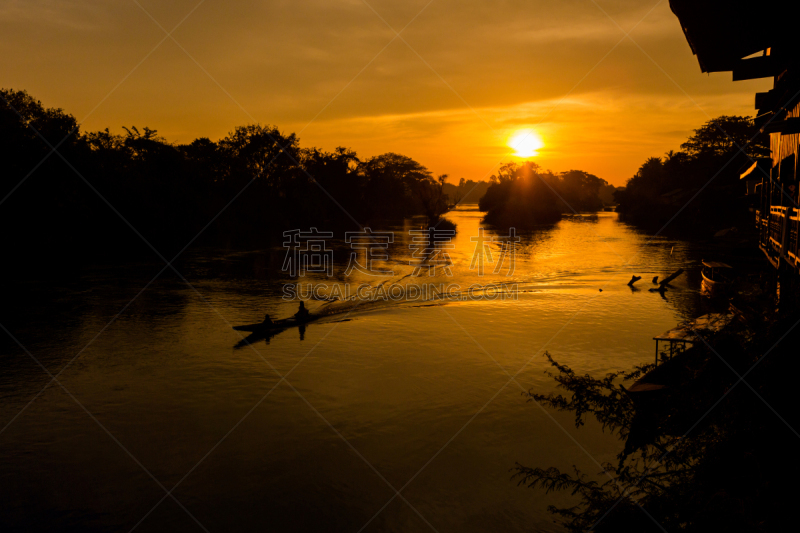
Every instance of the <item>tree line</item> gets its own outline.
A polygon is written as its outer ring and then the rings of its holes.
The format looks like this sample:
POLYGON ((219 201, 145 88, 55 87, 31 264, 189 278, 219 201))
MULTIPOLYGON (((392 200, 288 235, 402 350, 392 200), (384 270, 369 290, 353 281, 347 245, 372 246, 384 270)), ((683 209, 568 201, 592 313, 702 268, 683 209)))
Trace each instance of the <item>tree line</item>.
POLYGON ((598 177, 582 170, 571 170, 559 173, 544 170, 536 163, 528 161, 523 164, 509 163, 501 167, 497 173, 491 177, 489 185, 479 204, 479 208, 486 213, 485 221, 490 224, 505 227, 513 226, 518 228, 529 229, 541 224, 548 224, 558 221, 564 213, 595 212, 599 210, 607 203, 612 203, 615 187, 598 177))
POLYGON ((218 142, 202 137, 185 144, 171 143, 150 128, 125 127, 120 135, 109 130, 82 132, 75 117, 57 108, 47 108, 25 91, 2 89, 0 93, 0 155, 4 164, 0 186, 0 221, 4 227, 2 246, 23 263, 82 258, 113 258, 149 248, 145 240, 168 259, 200 233, 200 242, 228 246, 279 245, 284 229, 315 227, 352 230, 376 220, 422 214, 435 223, 448 208, 449 200, 443 189, 446 175, 435 177, 425 166, 406 156, 393 153, 362 159, 351 149, 341 147, 329 152, 313 147, 302 147, 296 135, 284 133, 274 126, 252 125, 240 126, 218 142))
POLYGON ((480 200, 485 194, 490 184, 489 182, 482 180, 477 182, 473 180, 468 180, 461 178, 457 186, 449 183, 444 184, 444 192, 447 194, 451 204, 478 204, 480 200))
POLYGON ((618 210, 622 219, 658 231, 669 220, 669 231, 690 232, 695 235, 707 235, 726 228, 752 225, 752 217, 749 213, 745 189, 738 179, 744 167, 750 166, 755 158, 768 156, 770 152, 766 136, 760 133, 752 118, 737 116, 720 116, 707 122, 699 128, 682 144, 679 151, 669 151, 662 157, 650 157, 641 166, 635 175, 629 179, 624 189, 617 192, 618 210))

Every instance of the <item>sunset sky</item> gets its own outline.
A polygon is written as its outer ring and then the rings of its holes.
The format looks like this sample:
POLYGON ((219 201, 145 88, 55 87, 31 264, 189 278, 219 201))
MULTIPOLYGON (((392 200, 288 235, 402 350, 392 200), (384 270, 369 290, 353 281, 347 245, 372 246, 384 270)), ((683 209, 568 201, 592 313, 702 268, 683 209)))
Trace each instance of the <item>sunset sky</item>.
POLYGON ((203 136, 217 140, 236 126, 259 121, 299 135, 302 145, 331 149, 341 145, 355 149, 362 158, 392 151, 413 157, 436 173, 448 173, 452 179, 486 179, 504 162, 516 159, 508 140, 522 128, 536 131, 544 143, 533 160, 554 172, 580 168, 621 186, 646 158, 674 149, 700 124, 720 114, 753 114, 753 93, 771 88, 770 79, 732 83, 730 73, 703 75, 666 1, 552 0, 548 1, 398 0, 175 0, 5 0, 0 6, 0 87, 26 90, 49 106, 63 108, 82 122, 84 131, 108 128, 120 133, 123 125, 150 126, 172 141, 185 142, 203 136), (179 24, 170 39, 165 34, 179 24))

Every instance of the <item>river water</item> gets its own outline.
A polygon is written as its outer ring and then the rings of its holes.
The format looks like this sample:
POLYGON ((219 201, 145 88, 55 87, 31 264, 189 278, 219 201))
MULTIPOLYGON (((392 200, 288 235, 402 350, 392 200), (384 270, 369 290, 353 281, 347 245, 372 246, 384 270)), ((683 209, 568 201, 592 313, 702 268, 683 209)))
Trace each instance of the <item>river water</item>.
POLYGON ((570 415, 547 410, 525 400, 522 390, 553 391, 544 350, 580 373, 599 375, 653 360, 653 336, 709 310, 699 294, 699 251, 688 242, 649 236, 619 222, 615 213, 566 218, 554 226, 523 236, 496 273, 502 243, 478 243, 481 213, 467 205, 447 215, 458 233, 440 249, 438 268, 418 270, 410 231, 422 228, 415 219, 393 228, 394 239, 377 265, 394 273, 383 277, 355 271, 345 276, 351 245, 332 240, 334 271, 293 278, 281 272, 287 253, 281 248, 267 253, 201 249, 188 252, 174 272, 156 263, 87 269, 70 282, 22 284, 31 301, 7 321, 2 347, 0 431, 0 530, 7 531, 524 531, 559 531, 545 507, 571 503, 570 497, 517 486, 510 470, 517 464, 599 472, 598 462, 612 461, 623 445, 591 423, 577 430, 570 415), (292 315, 298 303, 282 299, 289 283, 318 286, 308 309, 326 316, 301 331, 296 327, 238 349, 242 336, 230 326, 292 315), (323 299, 363 284, 383 288, 445 284, 451 297, 330 301, 323 299), (688 270, 663 297, 648 291, 653 275, 665 276, 678 268, 688 270), (485 251, 483 276, 474 262, 476 248, 485 251), (643 276, 636 292, 625 285, 633 274, 643 276))

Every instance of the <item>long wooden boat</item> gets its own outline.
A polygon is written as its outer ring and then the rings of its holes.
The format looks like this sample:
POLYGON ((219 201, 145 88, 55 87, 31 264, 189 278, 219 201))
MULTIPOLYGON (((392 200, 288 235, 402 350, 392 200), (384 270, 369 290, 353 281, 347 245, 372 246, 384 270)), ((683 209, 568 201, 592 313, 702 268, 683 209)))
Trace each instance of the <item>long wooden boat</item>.
POLYGON ((273 321, 269 323, 260 323, 245 325, 233 326, 233 330, 257 333, 265 333, 278 331, 292 327, 310 323, 322 317, 319 315, 309 315, 302 319, 292 317, 273 321))
POLYGON ((258 342, 263 341, 270 342, 271 338, 288 329, 294 327, 298 327, 300 331, 300 338, 303 339, 306 324, 322 318, 322 315, 308 315, 306 318, 300 319, 293 317, 270 322, 236 326, 233 327, 234 330, 249 332, 248 336, 241 339, 234 345, 234 349, 240 349, 258 342))

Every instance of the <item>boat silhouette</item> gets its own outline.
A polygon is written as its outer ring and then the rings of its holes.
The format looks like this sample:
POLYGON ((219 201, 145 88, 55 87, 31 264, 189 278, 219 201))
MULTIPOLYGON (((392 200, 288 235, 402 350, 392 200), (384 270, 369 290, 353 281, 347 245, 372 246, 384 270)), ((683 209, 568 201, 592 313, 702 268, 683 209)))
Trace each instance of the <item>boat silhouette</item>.
POLYGON ((302 318, 294 317, 272 321, 245 325, 233 326, 233 329, 237 331, 249 332, 251 334, 237 342, 234 348, 237 349, 265 340, 268 344, 271 338, 285 330, 294 327, 299 327, 301 340, 303 340, 305 330, 305 326, 309 323, 319 319, 322 315, 308 315, 302 318))

